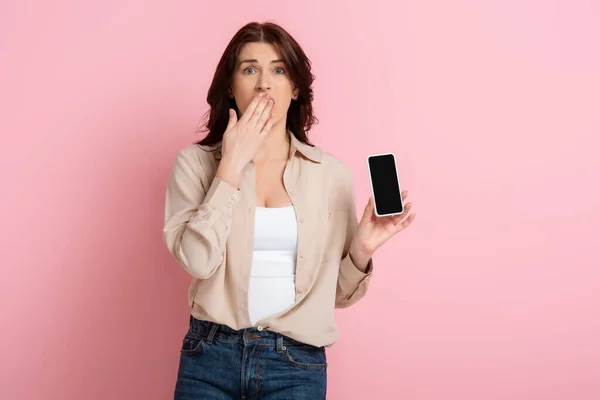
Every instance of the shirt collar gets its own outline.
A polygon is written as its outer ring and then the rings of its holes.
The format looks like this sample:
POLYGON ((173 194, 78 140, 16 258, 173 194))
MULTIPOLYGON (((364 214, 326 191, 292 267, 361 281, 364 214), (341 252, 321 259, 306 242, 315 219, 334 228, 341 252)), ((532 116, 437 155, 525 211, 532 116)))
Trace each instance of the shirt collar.
POLYGON ((295 155, 295 151, 297 151, 312 161, 317 163, 321 163, 323 155, 321 149, 317 148, 319 147, 309 145, 297 139, 295 135, 288 131, 290 138, 290 154, 291 156, 295 155))

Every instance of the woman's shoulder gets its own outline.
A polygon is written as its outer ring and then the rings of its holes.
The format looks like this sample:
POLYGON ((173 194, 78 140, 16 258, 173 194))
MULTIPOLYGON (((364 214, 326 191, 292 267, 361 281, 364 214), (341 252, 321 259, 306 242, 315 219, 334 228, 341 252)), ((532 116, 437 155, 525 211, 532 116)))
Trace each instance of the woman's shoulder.
POLYGON ((179 160, 185 160, 189 162, 194 162, 202 164, 206 164, 207 161, 217 158, 220 152, 220 145, 201 145, 197 143, 193 143, 185 146, 181 148, 177 151, 176 158, 179 160))
POLYGON ((184 173, 188 175, 192 175, 204 180, 214 174, 216 170, 216 160, 217 156, 220 152, 220 146, 208 146, 200 145, 196 143, 192 143, 184 146, 176 152, 173 168, 173 173, 184 173))
POLYGON ((340 156, 328 151, 322 150, 321 164, 322 168, 323 176, 326 180, 325 187, 327 187, 326 196, 329 206, 329 210, 346 210, 353 205, 355 193, 353 171, 349 164, 345 159, 340 156))
POLYGON ((328 151, 320 149, 322 156, 322 163, 324 167, 331 175, 339 180, 348 181, 352 181, 353 177, 352 170, 348 163, 338 156, 328 151))

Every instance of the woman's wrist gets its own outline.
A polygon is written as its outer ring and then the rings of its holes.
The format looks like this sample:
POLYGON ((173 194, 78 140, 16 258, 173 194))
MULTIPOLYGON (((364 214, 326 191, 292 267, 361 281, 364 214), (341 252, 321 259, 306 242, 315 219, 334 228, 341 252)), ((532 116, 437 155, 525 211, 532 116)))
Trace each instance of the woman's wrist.
POLYGON ((239 188, 240 179, 243 168, 230 161, 226 160, 222 160, 217 169, 216 176, 222 180, 227 182, 234 187, 239 188))
POLYGON ((369 262, 373 255, 373 252, 366 248, 366 247, 355 241, 353 241, 350 246, 349 255, 352 261, 360 271, 365 272, 368 266, 369 262))

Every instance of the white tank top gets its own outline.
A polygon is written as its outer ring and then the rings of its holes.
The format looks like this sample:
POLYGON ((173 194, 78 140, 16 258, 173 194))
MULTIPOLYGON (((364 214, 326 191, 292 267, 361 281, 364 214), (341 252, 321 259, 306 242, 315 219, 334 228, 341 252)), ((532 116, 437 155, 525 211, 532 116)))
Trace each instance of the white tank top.
POLYGON ((256 325, 257 321, 280 312, 291 306, 295 301, 295 268, 297 248, 297 225, 295 211, 292 206, 274 208, 256 207, 255 217, 253 258, 249 289, 249 312, 252 325, 256 325))

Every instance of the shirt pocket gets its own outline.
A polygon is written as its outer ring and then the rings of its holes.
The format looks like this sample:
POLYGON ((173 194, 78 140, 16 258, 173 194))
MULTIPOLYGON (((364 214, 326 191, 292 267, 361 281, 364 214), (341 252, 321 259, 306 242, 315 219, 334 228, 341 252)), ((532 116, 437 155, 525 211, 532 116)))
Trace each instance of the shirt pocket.
POLYGON ((336 210, 328 210, 326 214, 326 218, 323 231, 323 250, 321 260, 321 262, 340 261, 342 257, 347 236, 348 215, 348 211, 343 209, 336 210))

